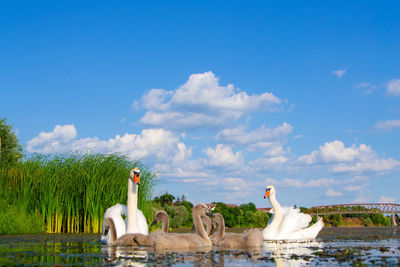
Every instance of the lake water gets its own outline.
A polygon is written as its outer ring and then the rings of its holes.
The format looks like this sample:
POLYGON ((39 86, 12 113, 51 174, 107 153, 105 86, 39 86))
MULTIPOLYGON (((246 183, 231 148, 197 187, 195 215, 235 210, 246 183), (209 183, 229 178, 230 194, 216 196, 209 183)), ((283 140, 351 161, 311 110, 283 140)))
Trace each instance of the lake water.
POLYGON ((93 266, 102 265, 121 266, 272 266, 337 265, 395 265, 400 264, 400 227, 384 227, 368 228, 324 228, 315 241, 301 243, 265 242, 263 248, 252 250, 219 251, 213 250, 206 252, 178 252, 158 253, 150 251, 146 248, 122 247, 110 247, 99 243, 99 235, 67 234, 0 236, 0 265, 67 265, 74 266, 78 265, 93 266))

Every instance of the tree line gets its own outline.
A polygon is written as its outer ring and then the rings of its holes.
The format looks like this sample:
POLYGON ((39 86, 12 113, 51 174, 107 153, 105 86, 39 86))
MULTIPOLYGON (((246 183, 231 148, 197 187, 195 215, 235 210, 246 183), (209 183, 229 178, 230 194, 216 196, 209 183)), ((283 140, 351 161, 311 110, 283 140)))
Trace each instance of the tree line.
MULTIPOLYGON (((226 227, 260 228, 265 226, 271 215, 257 209, 254 203, 241 204, 240 206, 229 206, 222 202, 214 202, 211 204, 215 204, 215 208, 211 211, 214 213, 219 213, 224 217, 226 227)), ((193 204, 186 200, 185 196, 175 198, 173 195, 166 193, 153 199, 150 204, 155 212, 158 210, 164 210, 170 215, 170 225, 172 228, 187 227, 191 227, 193 223, 192 218, 192 210, 193 204)))

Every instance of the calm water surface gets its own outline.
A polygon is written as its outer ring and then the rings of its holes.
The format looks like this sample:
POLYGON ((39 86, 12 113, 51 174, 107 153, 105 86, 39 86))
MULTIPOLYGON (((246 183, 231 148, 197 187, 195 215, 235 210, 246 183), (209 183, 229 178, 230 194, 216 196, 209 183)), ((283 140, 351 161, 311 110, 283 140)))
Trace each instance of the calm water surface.
POLYGON ((212 250, 205 252, 198 252, 194 251, 157 253, 145 248, 119 247, 111 247, 100 244, 98 235, 74 235, 70 234, 40 235, 0 236, 0 265, 67 265, 74 266, 78 265, 95 266, 99 265, 122 266, 267 266, 342 265, 400 265, 400 228, 388 228, 324 228, 315 241, 299 243, 265 242, 263 248, 251 250, 220 251, 212 250))

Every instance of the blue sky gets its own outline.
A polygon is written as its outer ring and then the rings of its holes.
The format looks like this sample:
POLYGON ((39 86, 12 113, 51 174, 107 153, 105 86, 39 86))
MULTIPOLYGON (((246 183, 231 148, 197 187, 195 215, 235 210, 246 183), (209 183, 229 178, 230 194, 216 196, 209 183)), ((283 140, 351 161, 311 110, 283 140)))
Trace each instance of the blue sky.
POLYGON ((285 205, 311 206, 316 205, 365 202, 399 202, 400 138, 400 19, 398 12, 400 5, 397 1, 284 1, 153 1, 149 2, 121 1, 43 1, 37 2, 9 1, 0 8, 0 116, 13 126, 26 152, 59 153, 78 150, 104 153, 117 152, 145 161, 160 174, 155 194, 168 192, 177 196, 187 193, 192 202, 223 201, 236 204, 253 202, 261 208, 270 205, 262 198, 266 185, 273 184, 278 188, 277 198, 285 205))

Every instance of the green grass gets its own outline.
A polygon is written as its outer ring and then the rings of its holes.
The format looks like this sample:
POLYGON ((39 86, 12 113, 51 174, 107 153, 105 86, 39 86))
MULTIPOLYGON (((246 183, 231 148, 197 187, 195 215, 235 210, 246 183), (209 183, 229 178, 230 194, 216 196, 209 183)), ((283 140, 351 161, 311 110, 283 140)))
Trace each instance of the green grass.
POLYGON ((100 233, 103 215, 107 208, 117 203, 125 204, 127 199, 127 188, 129 173, 132 168, 137 167, 141 170, 141 183, 138 194, 138 206, 143 212, 147 219, 151 214, 145 203, 150 200, 155 181, 155 175, 152 170, 138 161, 131 161, 127 157, 116 154, 105 155, 101 154, 65 154, 55 156, 35 155, 13 165, 0 166, 0 195, 5 204, 17 207, 21 214, 35 214, 41 225, 46 227, 46 233, 100 233))
POLYGON ((39 215, 32 213, 28 213, 22 209, 20 207, 6 204, 3 200, 0 203, 0 235, 7 234, 29 234, 44 233, 45 229, 41 222, 39 219, 39 215))

